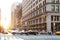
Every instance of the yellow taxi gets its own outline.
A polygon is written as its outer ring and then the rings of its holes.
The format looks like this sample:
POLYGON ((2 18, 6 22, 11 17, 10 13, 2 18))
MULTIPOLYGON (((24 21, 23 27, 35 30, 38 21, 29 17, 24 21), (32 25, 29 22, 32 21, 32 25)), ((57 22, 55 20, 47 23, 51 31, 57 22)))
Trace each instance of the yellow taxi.
POLYGON ((60 31, 56 31, 55 33, 56 35, 60 35, 60 31))

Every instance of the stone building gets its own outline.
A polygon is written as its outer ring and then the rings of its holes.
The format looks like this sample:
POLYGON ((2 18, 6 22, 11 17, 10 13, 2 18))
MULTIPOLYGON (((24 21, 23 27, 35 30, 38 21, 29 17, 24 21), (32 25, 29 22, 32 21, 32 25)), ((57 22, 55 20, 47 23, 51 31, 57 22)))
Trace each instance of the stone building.
POLYGON ((22 23, 23 29, 30 30, 28 29, 35 30, 35 29, 40 30, 50 31, 54 32, 60 29, 60 0, 23 0, 22 5, 22 23))

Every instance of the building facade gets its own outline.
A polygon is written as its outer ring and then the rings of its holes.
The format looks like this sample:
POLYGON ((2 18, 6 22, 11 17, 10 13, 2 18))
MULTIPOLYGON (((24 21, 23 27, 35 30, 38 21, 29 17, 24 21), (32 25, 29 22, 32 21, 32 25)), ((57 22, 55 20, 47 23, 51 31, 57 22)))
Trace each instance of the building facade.
POLYGON ((1 8, 0 10, 0 27, 1 25, 1 8))
POLYGON ((1 8, 0 10, 0 27, 1 25, 1 8))
POLYGON ((54 32, 60 29, 60 0, 23 0, 22 5, 22 23, 23 29, 30 30, 28 29, 35 30, 35 29, 40 30, 50 31, 54 32))
POLYGON ((19 29, 21 27, 21 23, 22 11, 22 7, 20 3, 14 3, 12 6, 11 11, 12 9, 11 14, 11 23, 12 29, 19 29))
POLYGON ((16 7, 16 11, 17 23, 17 28, 20 29, 21 29, 21 28, 22 22, 21 24, 22 20, 21 22, 22 18, 21 20, 22 16, 22 5, 20 4, 19 3, 16 7))

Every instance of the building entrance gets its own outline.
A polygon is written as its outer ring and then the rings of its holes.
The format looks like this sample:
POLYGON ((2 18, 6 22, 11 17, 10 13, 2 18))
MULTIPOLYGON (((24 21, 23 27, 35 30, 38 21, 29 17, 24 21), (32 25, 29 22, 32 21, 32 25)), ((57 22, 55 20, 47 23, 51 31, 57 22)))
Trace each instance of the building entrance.
POLYGON ((51 31, 53 32, 60 31, 60 23, 51 23, 51 31))

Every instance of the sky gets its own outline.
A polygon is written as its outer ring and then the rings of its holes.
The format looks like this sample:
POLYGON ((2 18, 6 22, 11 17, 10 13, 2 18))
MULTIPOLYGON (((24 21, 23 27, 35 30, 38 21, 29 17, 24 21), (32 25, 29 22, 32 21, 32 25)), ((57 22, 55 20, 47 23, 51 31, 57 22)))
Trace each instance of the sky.
POLYGON ((11 20, 11 7, 13 3, 17 2, 22 3, 22 0, 0 0, 0 4, 1 14, 1 24, 6 28, 9 24, 11 20))

